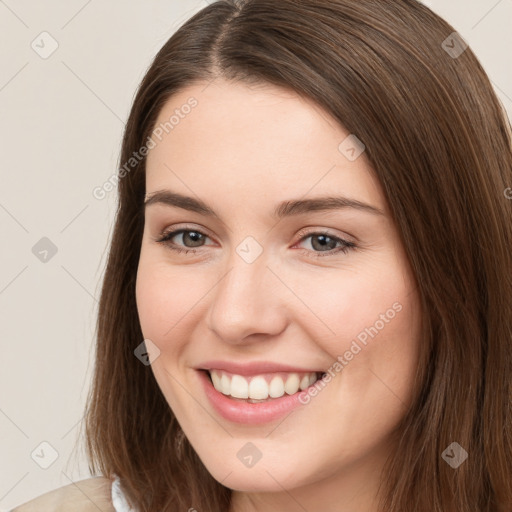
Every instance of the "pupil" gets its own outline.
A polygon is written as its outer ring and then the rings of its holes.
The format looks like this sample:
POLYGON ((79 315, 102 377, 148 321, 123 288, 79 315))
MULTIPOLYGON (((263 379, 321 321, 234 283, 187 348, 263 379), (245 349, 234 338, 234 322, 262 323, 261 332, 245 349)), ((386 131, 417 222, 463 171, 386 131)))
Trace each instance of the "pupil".
POLYGON ((201 240, 201 233, 191 231, 186 234, 189 238, 191 238, 193 243, 202 241, 201 240))
MULTIPOLYGON (((321 248, 326 248, 328 245, 328 241, 331 240, 335 243, 335 241, 330 237, 326 235, 318 235, 315 237, 313 237, 313 244, 311 245, 315 246, 314 240, 317 239, 319 242, 319 247, 321 248)), ((318 247, 314 247, 317 248, 319 248, 318 247)))

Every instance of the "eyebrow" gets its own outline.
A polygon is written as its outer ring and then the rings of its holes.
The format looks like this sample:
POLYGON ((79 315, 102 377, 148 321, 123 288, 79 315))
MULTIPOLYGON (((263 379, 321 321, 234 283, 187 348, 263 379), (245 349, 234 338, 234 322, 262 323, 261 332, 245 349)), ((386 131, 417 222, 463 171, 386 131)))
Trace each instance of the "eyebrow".
MULTIPOLYGON (((374 206, 351 198, 336 196, 324 196, 315 198, 283 201, 276 206, 272 216, 278 219, 315 211, 325 211, 352 208, 368 213, 385 216, 385 212, 374 206)), ((187 196, 168 190, 160 190, 151 194, 145 199, 144 206, 145 208, 153 204, 161 204, 169 206, 176 207, 201 214, 206 216, 219 218, 215 211, 204 202, 199 199, 187 196)))

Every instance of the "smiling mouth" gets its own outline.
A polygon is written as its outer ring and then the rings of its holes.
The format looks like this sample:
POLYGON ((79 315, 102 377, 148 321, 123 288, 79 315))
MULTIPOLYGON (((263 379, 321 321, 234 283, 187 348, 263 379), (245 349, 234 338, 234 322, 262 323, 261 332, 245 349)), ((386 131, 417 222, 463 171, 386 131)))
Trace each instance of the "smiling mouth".
POLYGON ((207 376, 215 389, 231 400, 236 401, 250 403, 258 403, 269 402, 287 396, 296 394, 306 389, 311 386, 318 380, 322 378, 327 373, 321 371, 301 372, 282 372, 266 373, 249 377, 230 373, 224 370, 214 369, 202 370, 207 376))

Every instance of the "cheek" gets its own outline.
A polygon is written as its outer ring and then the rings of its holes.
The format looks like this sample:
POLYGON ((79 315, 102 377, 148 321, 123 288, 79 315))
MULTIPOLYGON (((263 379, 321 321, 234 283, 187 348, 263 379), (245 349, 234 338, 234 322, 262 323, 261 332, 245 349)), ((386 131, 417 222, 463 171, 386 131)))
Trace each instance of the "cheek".
POLYGON ((141 256, 137 274, 136 287, 136 300, 139 319, 144 337, 150 339, 155 342, 163 353, 174 352, 179 345, 179 340, 187 339, 185 333, 190 332, 192 324, 197 321, 197 317, 202 311, 201 297, 205 295, 204 284, 200 285, 198 273, 188 272, 182 268, 178 270, 162 261, 154 261, 149 257, 145 258, 141 256))
MULTIPOLYGON (((339 319, 335 329, 337 333, 336 341, 325 347, 336 361, 342 363, 342 368, 338 367, 340 391, 345 401, 347 396, 355 397, 373 405, 375 415, 392 423, 403 413, 403 407, 411 398, 412 384, 418 363, 420 328, 420 313, 418 299, 415 291, 402 280, 386 279, 386 283, 371 284, 368 289, 362 289, 352 295, 355 300, 343 302, 345 309, 339 319)), ((354 418, 360 418, 363 423, 369 421, 365 411, 360 408, 360 401, 354 403, 354 418)))
POLYGON ((297 289, 297 296, 306 298, 304 302, 308 310, 304 318, 304 327, 307 323, 311 338, 325 345, 331 355, 342 353, 350 347, 352 340, 359 339, 363 345, 369 335, 368 331, 376 324, 377 330, 390 332, 390 325, 397 326, 405 315, 400 310, 404 310, 409 300, 410 284, 399 268, 391 265, 383 265, 378 268, 365 267, 364 271, 352 271, 346 270, 331 274, 324 279, 306 279, 306 285, 297 289))
MULTIPOLYGON (((364 272, 355 270, 342 272, 322 282, 312 279, 308 280, 308 287, 298 292, 308 299, 308 306, 315 314, 305 315, 302 326, 322 349, 332 357, 333 364, 331 368, 333 376, 343 376, 337 382, 344 401, 347 396, 359 397, 367 393, 380 401, 387 403, 386 398, 400 407, 400 401, 386 390, 388 385, 405 403, 409 398, 410 385, 417 367, 420 329, 420 308, 414 285, 402 262, 393 256, 381 259, 378 264, 365 266, 364 272)), ((360 410, 358 403, 354 403, 354 411, 360 410)))
POLYGON ((160 273, 156 271, 150 263, 141 258, 137 274, 136 289, 136 301, 139 318, 143 334, 145 338, 156 339, 160 338, 165 328, 169 329, 172 325, 172 318, 168 315, 171 310, 169 307, 172 303, 172 295, 166 285, 166 281, 160 278, 160 273))

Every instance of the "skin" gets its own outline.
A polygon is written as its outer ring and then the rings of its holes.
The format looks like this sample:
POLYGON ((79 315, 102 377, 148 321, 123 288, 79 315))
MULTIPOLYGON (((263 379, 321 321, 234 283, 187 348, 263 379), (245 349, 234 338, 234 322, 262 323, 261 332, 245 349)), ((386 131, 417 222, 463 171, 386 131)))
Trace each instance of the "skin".
POLYGON ((159 386, 198 456, 215 479, 234 490, 231 511, 377 511, 376 494, 384 461, 394 448, 389 435, 407 410, 418 359, 420 312, 415 282, 383 193, 364 152, 352 162, 337 147, 350 134, 316 104, 286 89, 267 84, 252 86, 220 80, 193 85, 170 98, 160 113, 157 123, 164 122, 192 96, 199 102, 147 155, 146 194, 166 189, 202 199, 217 213, 218 219, 163 204, 148 205, 135 292, 142 331, 161 351, 151 366, 159 386), (203 391, 195 367, 209 359, 282 362, 304 368, 330 368, 364 329, 372 326, 396 302, 402 309, 350 360, 310 402, 277 421, 259 425, 241 425, 227 421, 215 412, 203 391), (352 208, 308 212, 278 221, 270 215, 277 202, 318 196, 343 195, 380 208, 385 215, 376 215, 352 208), (188 233, 175 235, 171 242, 182 248, 197 248, 197 253, 176 253, 158 239, 163 232, 184 228, 205 234, 200 243, 188 233), (248 235, 257 240, 264 252, 252 263, 247 263, 235 251, 248 235), (322 249, 317 233, 327 228, 329 235, 355 242, 358 249, 335 253, 336 242, 322 249), (245 467, 236 454, 248 442, 255 444, 263 456, 253 467, 245 467))

